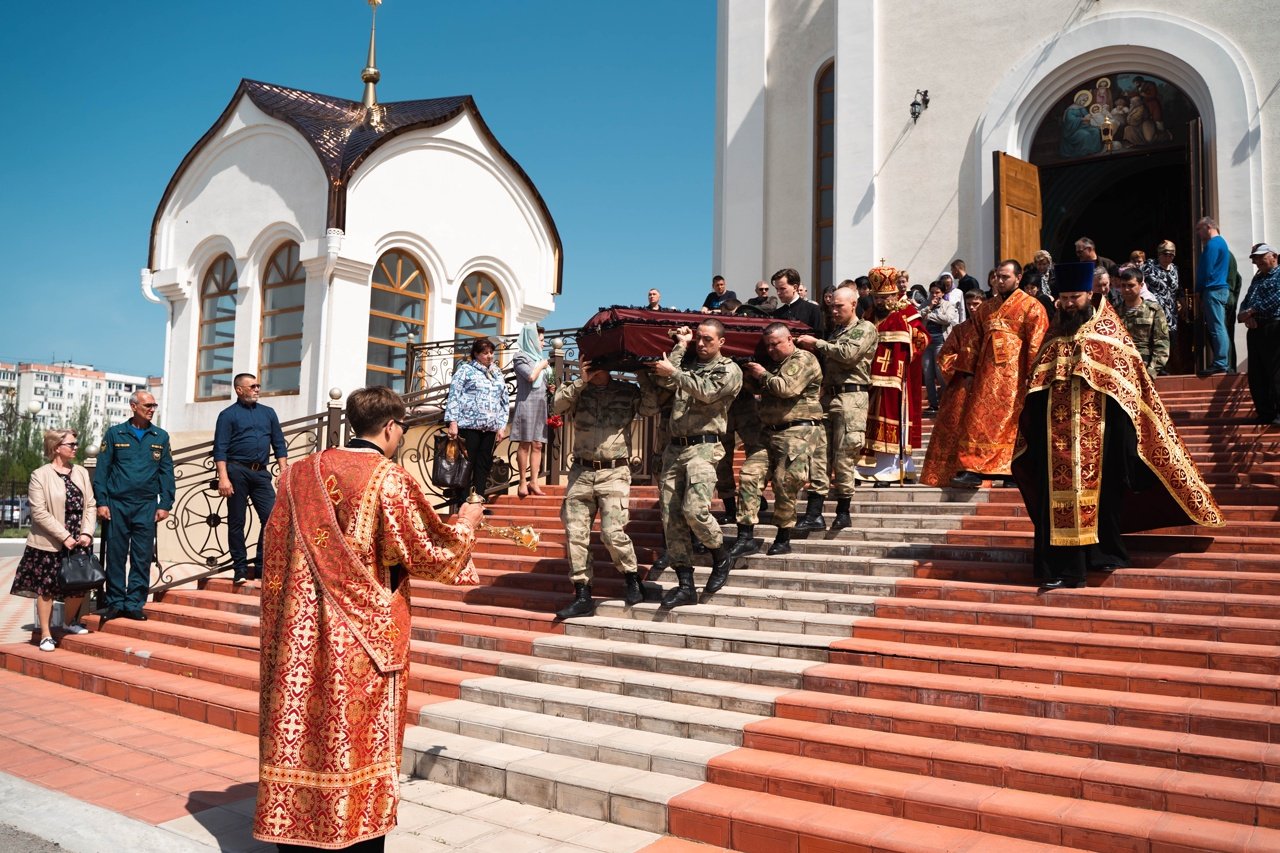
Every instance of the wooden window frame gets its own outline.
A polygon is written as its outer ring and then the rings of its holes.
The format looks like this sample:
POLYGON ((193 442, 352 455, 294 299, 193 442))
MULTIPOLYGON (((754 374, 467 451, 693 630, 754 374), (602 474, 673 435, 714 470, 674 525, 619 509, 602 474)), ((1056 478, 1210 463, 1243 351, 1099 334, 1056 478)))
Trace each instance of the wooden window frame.
POLYGON ((485 334, 463 329, 458 327, 458 314, 464 310, 487 317, 494 317, 497 322, 496 334, 502 334, 505 327, 505 299, 495 280, 483 272, 473 272, 465 278, 459 288, 458 297, 455 301, 455 341, 460 340, 489 337, 485 334), (480 289, 486 281, 491 287, 493 298, 479 305, 471 301, 463 302, 463 295, 467 293, 468 283, 474 281, 477 287, 476 296, 480 295, 480 289), (498 306, 497 312, 483 306, 495 300, 498 306))
MULTIPOLYGON (((195 378, 194 401, 199 402, 225 400, 223 396, 205 396, 201 394, 201 385, 205 377, 221 375, 225 370, 200 370, 203 352, 228 348, 234 353, 236 316, 230 318, 232 333, 230 342, 226 343, 202 344, 204 330, 206 326, 229 322, 227 318, 209 319, 204 316, 206 300, 209 296, 230 296, 234 303, 238 290, 238 269, 233 258, 227 253, 223 253, 213 260, 206 269, 202 277, 198 294, 200 318, 198 324, 196 338, 197 346, 195 364, 196 369, 195 378), (222 281, 224 289, 212 294, 206 293, 206 288, 214 272, 220 266, 230 270, 233 275, 228 287, 225 274, 222 281)), ((233 379, 235 372, 233 368, 231 374, 233 379)))
MULTIPOLYGON (((418 321, 370 308, 369 317, 390 320, 418 326, 420 330, 417 339, 420 343, 424 341, 429 317, 430 281, 423 266, 414 255, 404 249, 395 248, 386 250, 378 259, 370 278, 371 295, 375 289, 401 296, 412 296, 423 301, 422 320, 418 321), (420 275, 422 284, 422 293, 404 290, 420 275), (412 263, 415 269, 406 280, 402 277, 405 259, 412 263), (394 275, 385 262, 391 255, 398 256, 394 275), (375 280, 379 269, 392 284, 388 285, 375 280)), ((403 370, 368 363, 368 345, 375 345, 404 348, 404 343, 374 337, 367 334, 366 357, 366 373, 372 372, 403 379, 403 370)))
MULTIPOLYGON (((265 362, 265 356, 268 344, 286 341, 303 339, 303 333, 266 337, 265 332, 268 318, 291 313, 305 314, 305 300, 306 272, 300 260, 300 245, 293 241, 287 241, 279 246, 269 259, 262 277, 259 341, 258 378, 263 381, 267 371, 301 366, 301 360, 294 362, 265 362), (304 297, 302 304, 284 309, 267 310, 268 290, 301 285, 304 297), (295 269, 285 270, 283 264, 276 264, 282 253, 288 253, 291 249, 299 253, 295 269), (282 277, 280 281, 269 282, 273 269, 279 269, 282 277), (301 274, 296 278, 289 278, 290 273, 301 274)), ((296 395, 300 393, 301 375, 298 386, 292 389, 262 390, 260 396, 275 396, 296 395)))
POLYGON ((826 283, 835 284, 837 279, 834 263, 834 179, 835 71, 835 59, 824 64, 815 77, 813 101, 814 109, 813 142, 812 277, 811 295, 819 298, 826 283), (832 216, 824 220, 821 214, 821 199, 824 189, 833 191, 832 216), (829 121, 822 118, 821 98, 826 92, 831 92, 833 104, 832 115, 829 121), (829 124, 833 126, 832 152, 825 154, 822 149, 822 134, 824 127, 829 124), (833 161, 832 184, 824 185, 821 179, 823 160, 828 158, 833 161), (823 230, 831 230, 831 256, 822 255, 821 243, 823 230), (825 283, 820 279, 823 260, 832 261, 831 281, 825 283), (830 85, 824 88, 823 81, 830 74, 830 85))

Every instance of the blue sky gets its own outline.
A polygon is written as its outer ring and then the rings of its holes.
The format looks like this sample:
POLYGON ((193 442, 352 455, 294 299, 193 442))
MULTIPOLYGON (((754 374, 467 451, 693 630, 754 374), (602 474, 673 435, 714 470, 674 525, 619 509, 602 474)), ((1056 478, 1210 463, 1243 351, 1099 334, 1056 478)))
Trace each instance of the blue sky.
MULTIPOLYGON (((219 116, 242 76, 359 100, 370 16, 366 0, 228 0, 189 2, 67 0, 59 3, 6 3, 0 21, 0 66, 9 100, 0 140, 6 177, 0 213, 0 242, 8 266, 0 328, 0 360, 73 360, 133 374, 161 371, 165 312, 138 292, 138 270, 146 263, 149 226, 164 187, 185 153, 219 116)), ((628 4, 590 0, 386 0, 379 10, 378 61, 382 102, 471 93, 492 130, 540 188, 557 222, 565 248, 564 291, 549 326, 579 326, 599 304, 642 301, 644 290, 658 285, 669 303, 697 306, 709 288, 714 166, 715 0, 653 0, 628 4)))

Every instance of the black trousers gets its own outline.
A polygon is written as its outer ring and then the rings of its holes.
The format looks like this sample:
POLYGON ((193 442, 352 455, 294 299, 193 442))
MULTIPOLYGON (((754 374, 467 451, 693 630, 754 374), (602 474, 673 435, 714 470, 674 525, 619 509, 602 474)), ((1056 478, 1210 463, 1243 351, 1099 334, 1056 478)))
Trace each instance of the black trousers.
POLYGON ((228 543, 235 577, 247 577, 260 573, 262 561, 262 539, 267 521, 273 509, 276 497, 270 472, 265 468, 255 471, 246 466, 232 462, 227 462, 227 473, 233 489, 233 494, 227 498, 228 543), (259 522, 256 552, 252 571, 248 565, 245 527, 247 507, 251 501, 259 522))
POLYGON ((1280 413, 1280 321, 1269 321, 1247 331, 1247 349, 1249 360, 1248 379, 1250 391, 1260 423, 1273 422, 1280 413))
MULTIPOLYGON (((496 433, 491 431, 459 428, 459 437, 463 442, 472 465, 471 490, 480 495, 486 495, 493 461, 493 455, 496 442, 496 433)), ((449 497, 454 504, 459 504, 468 496, 465 492, 461 494, 455 493, 449 497)))

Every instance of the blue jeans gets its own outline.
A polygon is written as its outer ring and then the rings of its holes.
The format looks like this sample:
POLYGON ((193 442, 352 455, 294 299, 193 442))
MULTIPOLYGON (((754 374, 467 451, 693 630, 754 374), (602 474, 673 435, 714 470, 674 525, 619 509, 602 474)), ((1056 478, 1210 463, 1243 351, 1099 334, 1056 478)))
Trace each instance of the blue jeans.
POLYGON ((247 503, 251 501, 257 514, 259 524, 254 573, 260 573, 262 557, 262 536, 275 502, 275 493, 270 472, 266 469, 255 471, 230 461, 227 465, 227 474, 233 488, 233 494, 226 499, 229 549, 233 567, 234 577, 246 577, 249 573, 245 535, 247 503))
POLYGON ((1200 297, 1205 327, 1205 342, 1210 358, 1208 370, 1223 371, 1228 370, 1228 355, 1229 351, 1225 313, 1230 291, 1227 286, 1203 290, 1200 297))
POLYGON ((939 386, 945 391, 945 383, 938 365, 937 358, 943 341, 930 342, 923 354, 923 377, 928 399, 928 407, 937 410, 939 403, 939 386))

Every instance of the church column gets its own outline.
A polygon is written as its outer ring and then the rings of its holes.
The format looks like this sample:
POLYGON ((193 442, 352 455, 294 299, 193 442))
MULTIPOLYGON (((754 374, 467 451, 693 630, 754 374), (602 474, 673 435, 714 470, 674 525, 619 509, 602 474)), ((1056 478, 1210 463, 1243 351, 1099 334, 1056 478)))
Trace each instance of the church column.
POLYGON ((718 5, 717 62, 717 98, 715 200, 713 235, 713 273, 722 274, 739 294, 749 293, 753 284, 763 275, 763 247, 765 243, 765 103, 768 51, 767 4, 756 0, 722 0, 718 5))
POLYGON ((878 59, 876 52, 875 0, 842 0, 836 6, 835 153, 834 280, 861 275, 877 263, 874 206, 876 202, 876 133, 875 70, 878 59))
POLYGON ((319 351, 317 361, 318 379, 312 386, 317 397, 312 403, 312 411, 320 411, 327 404, 329 388, 339 387, 344 395, 365 385, 369 327, 371 263, 340 257, 332 265, 332 280, 323 291, 322 330, 317 345, 319 351))

